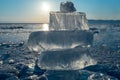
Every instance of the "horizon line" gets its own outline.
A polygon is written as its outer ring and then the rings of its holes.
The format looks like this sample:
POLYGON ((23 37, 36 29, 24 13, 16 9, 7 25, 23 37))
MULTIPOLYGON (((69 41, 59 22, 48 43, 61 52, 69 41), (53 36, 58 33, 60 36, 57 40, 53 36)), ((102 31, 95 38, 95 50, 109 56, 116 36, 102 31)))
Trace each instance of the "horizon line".
MULTIPOLYGON (((46 22, 15 22, 3 21, 4 22, 0 22, 0 24, 5 23, 9 24, 10 23, 17 23, 15 24, 19 23, 30 24, 50 24, 48 22, 44 23, 46 22)), ((120 21, 120 19, 116 20, 112 19, 114 20, 110 19, 111 20, 105 19, 87 19, 88 21, 92 20, 99 21, 120 21)))

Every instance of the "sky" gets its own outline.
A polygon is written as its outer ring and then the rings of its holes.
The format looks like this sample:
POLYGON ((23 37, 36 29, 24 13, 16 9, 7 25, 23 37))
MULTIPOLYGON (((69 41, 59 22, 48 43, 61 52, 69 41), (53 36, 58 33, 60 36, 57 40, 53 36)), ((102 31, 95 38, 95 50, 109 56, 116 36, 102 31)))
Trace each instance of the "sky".
MULTIPOLYGON (((68 0, 0 0, 0 23, 48 23, 49 21, 49 11, 59 11, 60 2, 65 2, 68 0)), ((120 0, 71 0, 74 4, 78 12, 85 12, 87 16, 88 19, 105 20, 120 20, 120 0)))

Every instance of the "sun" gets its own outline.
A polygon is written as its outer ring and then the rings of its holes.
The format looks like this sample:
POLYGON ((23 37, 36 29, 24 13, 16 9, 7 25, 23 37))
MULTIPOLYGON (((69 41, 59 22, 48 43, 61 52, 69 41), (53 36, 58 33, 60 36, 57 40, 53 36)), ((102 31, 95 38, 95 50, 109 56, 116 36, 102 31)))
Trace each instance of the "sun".
POLYGON ((41 7, 42 9, 42 11, 49 12, 50 11, 50 7, 49 3, 45 2, 43 2, 41 7))

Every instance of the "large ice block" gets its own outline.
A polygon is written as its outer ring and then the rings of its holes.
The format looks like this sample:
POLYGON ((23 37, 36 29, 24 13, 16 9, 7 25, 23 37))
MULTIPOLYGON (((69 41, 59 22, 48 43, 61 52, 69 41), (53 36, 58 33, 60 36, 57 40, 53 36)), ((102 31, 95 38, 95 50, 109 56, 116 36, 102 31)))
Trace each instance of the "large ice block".
POLYGON ((93 39, 93 33, 89 31, 78 30, 76 31, 40 31, 31 33, 28 40, 28 46, 30 50, 37 51, 45 50, 58 49, 74 48, 74 47, 85 44, 86 45, 92 45, 93 39))
POLYGON ((50 12, 50 27, 49 25, 51 31, 52 30, 77 30, 75 29, 80 30, 88 30, 89 28, 87 23, 86 14, 81 12, 66 12, 68 13, 62 12, 50 12))
POLYGON ((46 51, 41 53, 38 59, 38 65, 41 69, 54 70, 76 70, 81 69, 87 66, 94 65, 98 62, 96 61, 92 58, 88 52, 89 50, 85 48, 81 48, 79 49, 66 49, 60 50, 46 51))

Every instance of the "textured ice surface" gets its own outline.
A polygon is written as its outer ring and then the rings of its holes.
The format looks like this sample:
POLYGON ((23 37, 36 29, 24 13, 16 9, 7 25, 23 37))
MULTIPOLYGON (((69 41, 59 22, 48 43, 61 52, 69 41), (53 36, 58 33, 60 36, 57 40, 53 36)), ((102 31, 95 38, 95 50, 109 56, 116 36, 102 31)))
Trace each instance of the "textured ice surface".
POLYGON ((62 49, 69 48, 73 48, 80 45, 85 44, 89 45, 90 44, 91 46, 93 39, 93 33, 88 31, 49 31, 47 32, 41 31, 37 32, 34 32, 30 34, 28 41, 28 46, 30 50, 37 51, 49 50, 54 49, 62 49))
POLYGON ((50 15, 50 30, 77 30, 75 29, 80 30, 88 30, 89 28, 87 22, 86 16, 85 13, 76 12, 70 13, 55 12, 51 12, 50 15))
MULTIPOLYGON (((32 32, 35 30, 31 29, 30 28, 30 32, 26 29, 26 31, 24 28, 24 31, 18 30, 9 30, 9 33, 8 33, 7 34, 5 29, 4 32, 0 30, 0 64, 0 80, 17 80, 24 80, 29 78, 29 80, 39 80, 39 76, 40 78, 40 80, 47 80, 47 79, 41 78, 41 74, 43 74, 44 73, 44 70, 42 70, 37 67, 35 67, 35 72, 32 72, 31 68, 34 63, 35 65, 35 59, 40 55, 34 52, 30 52, 26 47, 25 44, 26 44, 24 40, 27 40, 29 34, 32 30, 32 32), (11 63, 8 62, 12 59, 16 62, 11 63), (38 75, 38 77, 36 79, 32 78, 36 75, 38 75), (1 79, 1 77, 5 77, 5 79, 1 79), (20 79, 15 78, 14 76, 18 77, 20 79), (16 73, 16 68, 18 73, 17 75, 16 73), (20 44, 24 44, 23 46, 20 44), (10 75, 10 78, 8 79, 8 78, 10 75), (11 75, 14 74, 16 75, 11 75), (17 40, 17 44, 16 42, 17 40), (8 77, 6 77, 7 75, 8 77), (11 42, 8 42, 9 41, 11 42)), ((114 29, 111 29, 106 32, 106 31, 102 29, 101 28, 105 26, 100 24, 95 26, 99 29, 101 29, 100 31, 100 34, 96 35, 98 36, 97 40, 99 40, 98 43, 96 43, 97 46, 100 40, 101 44, 102 42, 106 42, 109 44, 117 44, 118 46, 116 50, 116 46, 109 46, 104 48, 94 47, 94 49, 90 52, 92 57, 90 58, 95 58, 95 60, 99 61, 97 62, 104 65, 108 65, 108 66, 100 68, 102 67, 100 66, 94 66, 93 64, 93 67, 88 66, 89 68, 89 70, 85 68, 86 71, 77 70, 75 71, 67 70, 69 71, 63 70, 57 70, 59 71, 53 70, 54 71, 45 72, 46 73, 48 80, 89 80, 87 79, 96 80, 117 80, 113 78, 108 77, 111 76, 118 78, 118 80, 120 80, 120 46, 119 48, 120 40, 120 27, 117 27, 115 28, 114 24, 112 23, 108 24, 105 25, 107 25, 106 28, 109 28, 109 26, 114 26, 112 27, 116 30, 114 31, 110 31, 114 29), (93 71, 94 69, 93 73, 89 72, 91 68, 93 71), (117 43, 112 42, 117 39, 117 43), (110 65, 114 65, 117 67, 111 67, 110 65), (110 49, 107 47, 112 47, 115 49, 110 48, 110 49), (102 39, 103 37, 104 39, 104 40, 102 39), (107 35, 108 33, 108 37, 107 35), (100 37, 102 38, 99 38, 100 37)), ((95 22, 94 24, 96 24, 95 22)), ((6 31, 8 32, 8 30, 6 31)), ((34 26, 33 27, 34 29, 34 26)))
POLYGON ((90 57, 91 56, 87 54, 87 50, 85 49, 80 49, 82 50, 76 49, 64 49, 66 50, 62 49, 64 50, 50 51, 42 52, 40 55, 39 59, 38 60, 38 65, 41 69, 54 70, 74 70, 81 69, 87 66, 94 65, 96 64, 96 61, 90 57))
POLYGON ((118 79, 105 74, 92 72, 84 70, 77 70, 63 71, 65 70, 61 71, 61 70, 56 71, 52 70, 54 71, 51 70, 46 72, 46 77, 47 75, 48 80, 118 80, 118 79))

